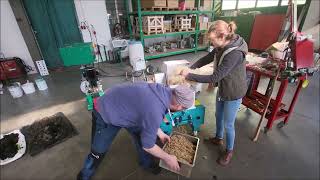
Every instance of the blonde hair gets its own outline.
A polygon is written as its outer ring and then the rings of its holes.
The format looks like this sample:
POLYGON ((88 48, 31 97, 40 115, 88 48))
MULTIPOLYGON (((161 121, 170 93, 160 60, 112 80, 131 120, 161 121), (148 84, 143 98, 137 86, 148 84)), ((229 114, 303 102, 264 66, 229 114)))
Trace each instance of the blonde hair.
POLYGON ((214 21, 214 23, 209 27, 208 32, 209 33, 213 32, 217 33, 218 37, 223 37, 227 40, 230 40, 234 38, 235 32, 237 28, 237 27, 234 21, 232 21, 228 23, 222 20, 216 20, 218 21, 214 21))

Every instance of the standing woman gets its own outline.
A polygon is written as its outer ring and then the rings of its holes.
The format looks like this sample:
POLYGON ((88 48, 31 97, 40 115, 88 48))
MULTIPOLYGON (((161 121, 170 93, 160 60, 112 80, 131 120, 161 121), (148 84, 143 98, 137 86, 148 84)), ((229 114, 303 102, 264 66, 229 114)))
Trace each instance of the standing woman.
POLYGON ((234 126, 237 113, 243 98, 246 93, 247 88, 245 62, 245 56, 248 51, 247 45, 243 38, 236 34, 235 35, 236 25, 234 22, 227 23, 221 20, 218 20, 209 28, 208 33, 211 43, 214 47, 214 50, 206 56, 200 59, 190 67, 192 68, 190 69, 199 68, 214 61, 215 69, 212 75, 199 75, 190 73, 184 70, 181 74, 188 80, 204 83, 213 83, 217 85, 218 89, 216 101, 216 132, 215 137, 209 139, 209 141, 216 145, 223 145, 224 127, 226 131, 226 152, 216 161, 221 165, 225 166, 229 164, 232 158, 235 135, 235 130, 234 126))

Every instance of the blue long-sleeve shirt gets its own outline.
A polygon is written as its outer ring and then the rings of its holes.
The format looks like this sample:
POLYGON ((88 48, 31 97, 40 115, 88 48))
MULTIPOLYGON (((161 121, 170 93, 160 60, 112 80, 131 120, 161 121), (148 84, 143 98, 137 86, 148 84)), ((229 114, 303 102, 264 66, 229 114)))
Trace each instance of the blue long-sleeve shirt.
POLYGON ((142 146, 145 148, 150 148, 154 146, 156 141, 158 129, 169 107, 172 93, 171 89, 159 84, 137 83, 132 84, 122 84, 114 87, 108 90, 103 96, 99 97, 97 101, 98 103, 97 109, 106 123, 125 128, 134 127, 140 129, 141 134, 140 134, 142 146))

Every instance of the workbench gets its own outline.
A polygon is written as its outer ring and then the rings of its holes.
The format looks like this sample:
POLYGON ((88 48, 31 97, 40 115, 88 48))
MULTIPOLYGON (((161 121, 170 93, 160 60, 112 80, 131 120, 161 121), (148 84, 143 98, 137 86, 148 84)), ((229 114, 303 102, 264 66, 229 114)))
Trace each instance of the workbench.
MULTIPOLYGON (((277 81, 281 83, 275 99, 271 99, 270 105, 269 106, 265 117, 268 121, 266 126, 264 130, 267 132, 272 128, 274 121, 284 119, 278 123, 278 127, 280 128, 287 124, 290 116, 293 111, 294 107, 302 88, 303 82, 306 78, 306 75, 302 75, 297 77, 297 84, 294 96, 293 97, 288 108, 284 108, 287 106, 283 102, 283 98, 287 89, 289 82, 289 78, 278 77, 277 81)), ((258 91, 259 83, 262 77, 270 78, 270 80, 275 78, 276 72, 262 68, 258 65, 247 65, 246 68, 247 72, 252 73, 251 82, 248 91, 246 95, 243 99, 242 104, 248 108, 261 115, 262 115, 265 107, 267 103, 267 94, 273 92, 267 92, 267 91, 263 94, 258 91)), ((269 83, 268 87, 270 85, 270 81, 269 83)))

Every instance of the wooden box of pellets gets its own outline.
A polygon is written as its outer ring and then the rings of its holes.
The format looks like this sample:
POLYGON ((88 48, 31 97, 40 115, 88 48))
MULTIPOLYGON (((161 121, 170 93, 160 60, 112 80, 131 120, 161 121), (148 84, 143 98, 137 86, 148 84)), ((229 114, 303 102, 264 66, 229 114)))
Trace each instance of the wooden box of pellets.
POLYGON ((166 143, 163 148, 163 150, 169 154, 174 155, 177 157, 179 163, 180 169, 181 170, 177 172, 172 170, 168 167, 164 161, 160 160, 159 166, 175 173, 189 178, 191 175, 192 169, 195 165, 196 157, 198 149, 200 139, 199 138, 177 132, 173 132, 171 135, 171 139, 170 143, 166 143))

